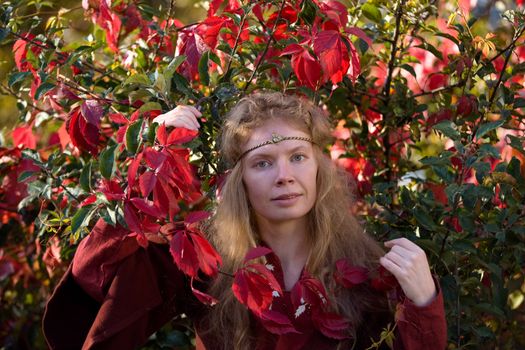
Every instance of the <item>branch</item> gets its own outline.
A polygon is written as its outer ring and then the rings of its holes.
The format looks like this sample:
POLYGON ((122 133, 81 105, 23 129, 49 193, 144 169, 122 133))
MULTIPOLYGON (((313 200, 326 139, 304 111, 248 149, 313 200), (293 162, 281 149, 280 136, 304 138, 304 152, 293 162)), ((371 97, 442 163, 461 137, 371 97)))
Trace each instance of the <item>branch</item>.
MULTIPOLYGON (((163 30, 160 34, 160 38, 159 43, 155 48, 154 57, 157 57, 159 51, 162 46, 164 37, 168 27, 168 24, 173 15, 173 10, 175 6, 175 0, 171 0, 170 3, 168 11, 168 15, 165 22, 163 30)), ((151 60, 151 63, 154 63, 154 60, 151 60)))
POLYGON ((237 49, 244 24, 246 20, 247 14, 243 12, 243 16, 239 27, 239 31, 236 37, 228 63, 226 70, 225 71, 227 75, 231 67, 233 60, 233 56, 234 56, 237 49))
POLYGON ((48 113, 48 111, 44 110, 41 108, 26 100, 20 95, 19 95, 15 92, 9 87, 3 84, 1 84, 0 87, 0 91, 4 92, 6 95, 10 95, 18 99, 23 100, 31 107, 34 109, 39 111, 40 112, 44 112, 48 113))
MULTIPOLYGON (((45 42, 45 45, 23 36, 8 29, 9 28, 4 28, 11 34, 19 39, 23 40, 33 45, 45 50, 53 50, 55 54, 61 58, 66 59, 68 54, 57 50, 59 49, 52 43, 45 42)), ((122 83, 122 80, 118 78, 113 76, 110 71, 103 69, 99 68, 88 62, 79 60, 78 62, 82 65, 99 73, 103 76, 106 76, 116 82, 120 84, 122 83)))
POLYGON ((457 87, 461 86, 462 82, 459 82, 454 84, 443 87, 437 88, 433 90, 428 91, 424 91, 420 93, 416 94, 415 93, 412 97, 416 98, 419 97, 427 95, 434 95, 434 94, 449 90, 453 89, 457 87))
POLYGON ((276 20, 274 23, 272 30, 270 34, 270 38, 264 49, 258 62, 245 86, 242 92, 246 92, 249 86, 254 78, 256 73, 264 58, 272 42, 275 40, 273 36, 276 30, 277 25, 281 18, 281 16, 286 0, 282 0, 276 20))
POLYGON ((395 26, 394 37, 392 41, 392 48, 389 62, 388 67, 388 72, 383 91, 383 95, 388 99, 390 92, 390 88, 393 76, 393 71, 395 67, 395 63, 397 51, 397 46, 399 38, 400 30, 401 20, 403 13, 402 8, 406 0, 400 0, 397 7, 396 12, 396 24, 395 26))

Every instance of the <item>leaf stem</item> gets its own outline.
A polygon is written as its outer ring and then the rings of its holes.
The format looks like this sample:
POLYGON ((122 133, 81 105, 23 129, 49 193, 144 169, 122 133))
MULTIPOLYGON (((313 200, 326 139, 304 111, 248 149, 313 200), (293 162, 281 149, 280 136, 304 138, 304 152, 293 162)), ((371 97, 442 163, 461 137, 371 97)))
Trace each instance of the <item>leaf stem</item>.
POLYGON ((278 22, 280 21, 283 9, 286 2, 286 0, 282 0, 277 17, 274 23, 271 31, 269 34, 270 38, 267 43, 261 55, 259 60, 256 65, 250 77, 246 83, 245 87, 243 89, 243 93, 245 93, 255 76, 257 72, 257 71, 266 55, 272 42, 275 41, 274 34, 276 30, 278 22))

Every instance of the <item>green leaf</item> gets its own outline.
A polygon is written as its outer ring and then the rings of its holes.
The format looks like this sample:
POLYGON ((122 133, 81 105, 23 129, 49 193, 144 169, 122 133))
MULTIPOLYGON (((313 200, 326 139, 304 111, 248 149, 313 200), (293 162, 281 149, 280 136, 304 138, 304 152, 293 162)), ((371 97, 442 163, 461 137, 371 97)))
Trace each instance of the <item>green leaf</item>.
POLYGON ((461 135, 459 131, 458 132, 457 127, 452 121, 448 120, 444 120, 439 123, 433 126, 433 129, 437 130, 444 134, 446 136, 453 140, 457 140, 460 139, 461 135))
POLYGON ((45 82, 41 84, 40 85, 37 89, 35 95, 35 100, 39 100, 44 94, 54 88, 55 88, 55 85, 47 82, 45 82))
POLYGON ((435 47, 432 45, 426 42, 424 42, 421 44, 416 46, 416 47, 421 48, 425 50, 430 52, 440 60, 442 61, 443 59, 442 53, 435 47))
POLYGON ((501 126, 506 122, 506 118, 501 118, 499 120, 483 124, 480 126, 475 135, 476 139, 480 139, 481 138, 489 132, 496 129, 501 126))
POLYGON ((1 41, 6 38, 10 31, 8 30, 10 29, 4 28, 0 28, 0 41, 1 41))
POLYGON ((8 85, 11 87, 17 83, 24 80, 26 77, 31 75, 31 72, 20 72, 10 75, 8 82, 8 85))
POLYGON ((38 173, 38 171, 25 171, 21 173, 18 178, 17 181, 21 183, 30 178, 34 175, 38 173))
POLYGON ((525 155, 525 149, 524 151, 523 140, 520 138, 512 135, 508 135, 506 136, 510 141, 510 146, 518 151, 524 155, 525 155))
POLYGON ((101 175, 105 178, 109 180, 112 176, 116 169, 116 165, 115 158, 117 149, 119 145, 116 144, 104 150, 101 154, 99 160, 99 167, 101 175))
POLYGON ((372 4, 367 2, 361 7, 362 12, 365 17, 374 22, 379 24, 382 20, 382 16, 380 11, 376 6, 372 4))
POLYGON ((91 184, 92 168, 92 164, 91 160, 88 164, 83 167, 80 176, 79 180, 81 188, 85 191, 87 192, 91 192, 91 184))
POLYGON ((93 205, 89 205, 81 208, 77 211, 71 220, 71 230, 72 234, 74 234, 83 226, 85 226, 89 224, 90 219, 93 214, 96 207, 92 206, 93 205))
POLYGON ((176 57, 175 57, 168 65, 164 71, 164 74, 167 82, 169 82, 173 76, 173 75, 180 65, 186 60, 186 56, 184 55, 180 55, 176 57))
POLYGON ((201 57, 199 61, 198 66, 199 78, 202 84, 206 86, 209 85, 210 78, 209 75, 208 69, 209 55, 209 51, 206 51, 201 57))
POLYGON ((405 70, 411 74, 412 76, 416 78, 416 73, 414 69, 411 65, 404 63, 406 64, 403 64, 399 67, 405 70))
POLYGON ((429 230, 433 230, 438 227, 437 226, 430 215, 421 207, 416 207, 413 212, 413 214, 416 220, 420 225, 429 230))
POLYGON ((516 98, 514 101, 513 107, 516 108, 521 108, 525 107, 525 98, 516 98))
POLYGON ((304 22, 310 25, 314 22, 317 12, 318 8, 312 0, 304 0, 301 5, 301 9, 298 15, 298 18, 302 19, 304 22))
POLYGON ((162 111, 162 106, 157 102, 148 102, 144 104, 139 108, 140 113, 142 113, 153 110, 157 110, 162 111))
POLYGON ((147 86, 151 86, 151 82, 148 76, 144 74, 136 74, 131 76, 124 81, 123 85, 129 85, 134 84, 147 86))
POLYGON ((142 140, 142 136, 141 133, 143 125, 143 120, 137 120, 130 125, 127 129, 125 136, 125 145, 127 150, 133 154, 137 152, 142 140))

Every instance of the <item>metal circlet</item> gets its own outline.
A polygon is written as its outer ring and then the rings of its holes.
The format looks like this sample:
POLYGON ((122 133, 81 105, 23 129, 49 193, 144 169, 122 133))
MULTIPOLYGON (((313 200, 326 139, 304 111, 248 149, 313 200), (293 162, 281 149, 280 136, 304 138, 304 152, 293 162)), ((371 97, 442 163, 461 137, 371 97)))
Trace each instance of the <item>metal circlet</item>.
POLYGON ((274 133, 272 133, 271 139, 266 141, 251 148, 247 150, 240 155, 236 161, 237 164, 247 153, 248 153, 258 148, 271 144, 276 144, 286 140, 296 140, 305 141, 309 142, 313 144, 316 144, 312 139, 308 137, 296 136, 284 136, 274 133))

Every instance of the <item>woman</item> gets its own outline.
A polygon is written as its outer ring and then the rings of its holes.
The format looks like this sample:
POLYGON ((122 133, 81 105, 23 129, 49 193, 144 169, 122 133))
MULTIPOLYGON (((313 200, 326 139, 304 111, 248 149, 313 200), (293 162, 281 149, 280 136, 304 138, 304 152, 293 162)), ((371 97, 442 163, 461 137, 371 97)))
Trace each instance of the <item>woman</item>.
MULTIPOLYGON (((81 347, 88 348, 133 348, 146 340, 148 336, 177 314, 184 313, 193 319, 199 336, 197 348, 216 349, 331 349, 346 348, 365 349, 379 339, 381 331, 393 321, 386 292, 372 288, 369 282, 363 281, 348 289, 336 277, 344 266, 359 266, 358 271, 377 271, 380 264, 397 279, 402 296, 398 298, 395 349, 443 349, 447 341, 442 297, 432 277, 424 251, 406 239, 397 239, 384 243, 390 250, 385 254, 378 244, 365 234, 349 211, 350 197, 346 182, 322 151, 330 140, 330 129, 326 118, 320 110, 304 99, 277 93, 259 93, 243 99, 228 114, 223 128, 221 154, 232 169, 221 190, 221 200, 208 231, 210 240, 224 260, 223 272, 232 273, 243 267, 246 254, 254 247, 265 246, 273 252, 261 259, 272 271, 284 292, 273 299, 270 310, 280 315, 278 325, 263 314, 251 312, 235 298, 230 274, 221 274, 209 283, 208 292, 220 301, 212 308, 200 306, 191 295, 187 281, 173 264, 165 246, 152 244, 145 250, 126 237, 124 228, 112 228, 101 221, 80 245, 71 267, 49 302, 44 321, 44 330, 51 348, 81 347), (71 339, 60 340, 60 321, 78 331, 71 339), (82 319, 73 325, 62 317, 74 311, 82 319)), ((190 128, 196 127, 197 111, 187 108, 176 117, 164 116, 156 120, 190 128)))

